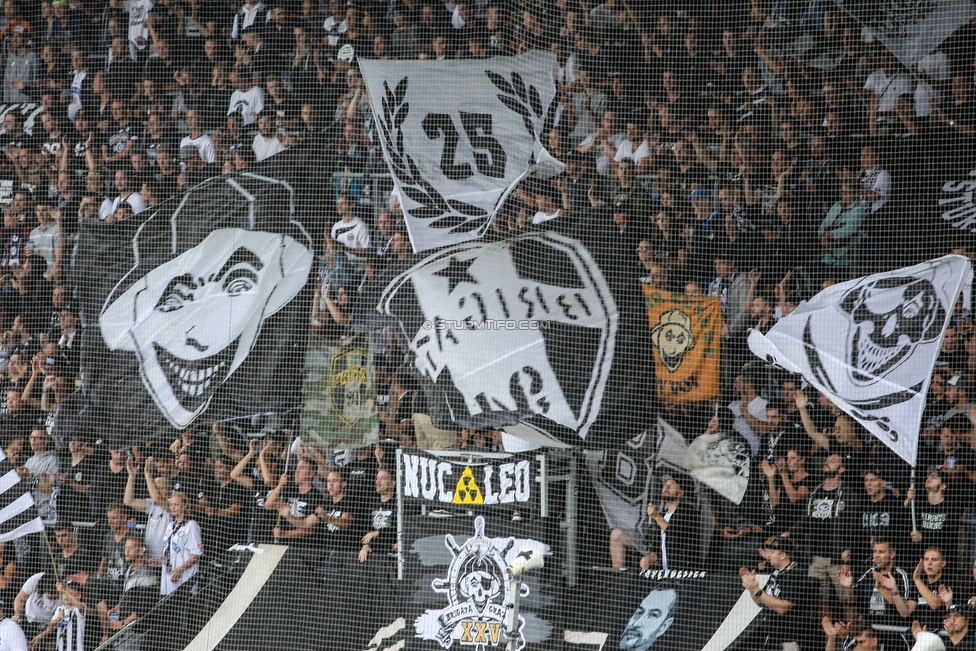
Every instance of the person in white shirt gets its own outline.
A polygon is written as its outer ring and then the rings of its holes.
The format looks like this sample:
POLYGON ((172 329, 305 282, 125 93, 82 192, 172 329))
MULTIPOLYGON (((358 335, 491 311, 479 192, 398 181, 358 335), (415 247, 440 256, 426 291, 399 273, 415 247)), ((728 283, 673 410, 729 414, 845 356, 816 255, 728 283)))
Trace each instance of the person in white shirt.
POLYGON ((30 234, 34 255, 38 256, 44 260, 47 265, 47 269, 45 273, 45 278, 50 281, 56 280, 59 276, 62 257, 62 251, 59 224, 53 219, 51 207, 45 199, 37 202, 35 210, 39 225, 32 230, 30 234))
POLYGON ((344 246, 348 255, 352 257, 367 255, 371 249, 371 240, 369 230, 365 222, 355 216, 355 201, 353 197, 347 194, 341 194, 336 201, 337 212, 341 219, 331 227, 331 238, 344 246))
POLYGON ((144 541, 148 556, 155 564, 164 557, 166 532, 173 521, 165 495, 170 492, 169 479, 164 476, 153 478, 154 459, 150 457, 145 460, 144 472, 146 485, 151 499, 140 499, 135 497, 136 491, 135 487, 137 470, 133 459, 127 459, 126 466, 128 477, 124 493, 124 504, 131 509, 148 514, 144 541))
POLYGON ((237 88, 232 94, 227 115, 240 114, 242 121, 242 126, 247 126, 255 123, 258 116, 264 108, 263 92, 260 84, 253 83, 251 78, 246 71, 235 68, 230 73, 228 79, 230 84, 237 88))
POLYGON ((538 210, 533 217, 532 221, 533 225, 539 225, 563 216, 569 212, 570 206, 568 191, 562 179, 557 179, 557 188, 544 187, 535 195, 536 203, 538 210), (557 208, 557 198, 562 197, 562 208, 557 208))
POLYGON ((28 651, 28 645, 27 637, 18 622, 11 618, 3 616, 2 608, 0 608, 0 651, 28 651))
POLYGON ((635 121, 627 121, 625 131, 625 139, 618 145, 616 153, 614 157, 614 162, 618 163, 625 158, 631 158, 637 169, 637 173, 642 173, 645 167, 649 166, 652 162, 650 157, 651 151, 647 138, 642 135, 640 130, 641 124, 635 121))
POLYGON ((860 177, 862 193, 861 202, 865 209, 871 214, 876 213, 883 208, 888 201, 891 189, 891 180, 890 173, 880 165, 879 155, 873 146, 862 147, 861 156, 862 171, 860 177))
POLYGON ((174 520, 167 528, 162 566, 161 594, 168 595, 184 585, 190 585, 190 591, 195 594, 198 586, 193 579, 199 571, 199 561, 204 553, 201 529, 197 522, 187 517, 189 501, 185 493, 179 492, 172 495, 169 500, 170 511, 174 520))
POLYGON ((57 635, 57 651, 84 651, 85 624, 87 607, 84 602, 83 589, 79 583, 73 580, 66 580, 62 586, 63 602, 56 609, 53 617, 47 627, 31 640, 30 646, 35 649, 44 638, 56 631, 57 635))
POLYGON ((871 73, 865 83, 864 89, 874 96, 878 103, 876 110, 880 113, 893 113, 896 107, 896 101, 899 97, 912 93, 912 83, 907 74, 896 72, 889 74, 884 68, 880 68, 871 73))
POLYGON ((47 449, 50 438, 46 430, 39 427, 30 432, 28 441, 33 455, 25 461, 23 467, 27 470, 34 485, 32 492, 38 514, 44 518, 57 519, 57 514, 54 507, 53 491, 56 486, 56 479, 60 473, 59 457, 57 451, 47 449))
POLYGON ((347 31, 347 25, 345 19, 346 11, 346 3, 341 0, 330 0, 329 4, 330 10, 330 14, 324 21, 323 26, 328 42, 328 47, 334 50, 338 45, 341 38, 347 31))
POLYGON ((241 36, 242 31, 256 22, 259 18, 262 11, 266 12, 264 23, 269 21, 271 13, 261 1, 257 0, 247 0, 238 13, 234 18, 230 36, 231 40, 238 40, 241 36))
POLYGON ((258 127, 259 133, 255 135, 252 145, 256 161, 260 162, 270 157, 287 149, 287 147, 282 143, 274 129, 274 118, 269 115, 263 115, 258 118, 258 127))
POLYGON ((70 87, 66 92, 69 97, 69 102, 67 110, 67 115, 70 120, 74 121, 76 117, 83 107, 83 93, 91 90, 91 84, 85 85, 88 74, 88 69, 87 56, 84 51, 76 49, 71 52, 71 62, 74 72, 70 87))
POLYGON ((149 206, 136 189, 129 188, 129 178, 127 170, 117 170, 115 177, 115 185, 120 194, 113 201, 112 213, 116 211, 122 203, 126 203, 131 207, 133 215, 140 213, 149 206))
POLYGON ((135 59, 141 51, 149 45, 150 31, 145 21, 154 7, 152 0, 111 0, 111 8, 123 11, 129 14, 129 24, 128 37, 131 56, 135 59))
POLYGON ((33 575, 26 580, 16 596, 14 600, 12 619, 25 628, 28 634, 33 637, 45 628, 54 616, 57 609, 62 602, 57 590, 57 581, 53 573, 40 572, 33 575))
POLYGON ((203 129, 204 119, 199 110, 195 109, 191 109, 187 111, 187 124, 190 130, 190 134, 182 139, 180 143, 180 148, 189 147, 194 147, 198 150, 200 158, 204 163, 209 164, 217 163, 217 153, 216 148, 210 135, 206 134, 203 129))

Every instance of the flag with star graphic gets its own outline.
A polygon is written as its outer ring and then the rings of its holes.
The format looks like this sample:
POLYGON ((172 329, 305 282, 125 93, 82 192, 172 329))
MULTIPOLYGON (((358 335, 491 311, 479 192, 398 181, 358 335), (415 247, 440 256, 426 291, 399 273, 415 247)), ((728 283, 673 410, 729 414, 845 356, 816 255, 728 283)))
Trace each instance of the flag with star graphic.
POLYGON ((422 379, 432 420, 437 427, 503 428, 526 438, 591 443, 619 436, 621 431, 641 432, 647 426, 640 415, 652 413, 647 404, 653 384, 653 365, 648 363, 647 327, 638 317, 643 298, 638 285, 624 270, 613 247, 600 242, 588 243, 567 228, 567 232, 538 232, 502 242, 469 242, 439 250, 396 277, 386 286, 377 309, 397 322, 400 334, 411 353, 411 366, 422 379))

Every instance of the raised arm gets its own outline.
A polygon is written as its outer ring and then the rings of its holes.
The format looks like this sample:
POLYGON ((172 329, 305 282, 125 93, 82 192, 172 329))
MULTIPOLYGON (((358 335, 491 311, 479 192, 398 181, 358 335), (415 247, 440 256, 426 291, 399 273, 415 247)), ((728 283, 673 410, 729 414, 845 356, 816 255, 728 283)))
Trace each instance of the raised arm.
POLYGON ((784 490, 791 504, 795 504, 799 501, 806 500, 809 494, 809 490, 807 486, 802 486, 798 489, 793 485, 789 475, 788 469, 785 460, 778 459, 776 464, 784 490))
POLYGON ((244 458, 245 454, 230 444, 223 432, 222 423, 215 423, 212 427, 212 434, 216 437, 222 453, 229 458, 237 462, 244 458))
POLYGON ((144 471, 147 488, 151 498, 155 504, 165 511, 170 513, 169 503, 167 497, 162 494, 155 482, 152 473, 152 468, 154 464, 154 458, 150 457, 146 459, 144 471))
POLYGON ((231 479, 240 485, 250 490, 254 488, 254 482, 251 476, 247 475, 247 469, 251 461, 258 453, 260 442, 257 438, 250 441, 248 453, 242 457, 230 474, 231 479))
POLYGON ((267 458, 270 453, 271 446, 270 442, 264 445, 259 455, 259 468, 264 484, 269 487, 274 487, 277 483, 271 464, 267 458))
MULTIPOLYGON (((145 500, 135 498, 135 478, 137 473, 137 469, 134 460, 130 458, 126 462, 126 468, 128 476, 125 488, 123 501, 126 506, 138 512, 145 512, 147 505, 145 500)), ((147 479, 147 483, 153 483, 151 479, 147 479)))
POLYGON ((818 446, 828 452, 830 451, 829 439, 821 432, 816 428, 806 408, 808 404, 809 400, 804 391, 796 391, 794 400, 806 433, 813 441, 818 446))

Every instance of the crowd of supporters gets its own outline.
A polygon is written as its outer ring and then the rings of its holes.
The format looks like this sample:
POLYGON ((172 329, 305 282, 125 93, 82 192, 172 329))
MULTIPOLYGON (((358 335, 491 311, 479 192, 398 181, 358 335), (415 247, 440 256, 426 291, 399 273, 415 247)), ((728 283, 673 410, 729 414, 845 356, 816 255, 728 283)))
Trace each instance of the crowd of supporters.
MULTIPOLYGON (((239 542, 288 541, 328 568, 332 553, 390 554, 391 446, 366 449, 344 465, 280 432, 249 438, 221 427, 135 450, 106 450, 94 439, 61 440, 51 426, 59 405, 81 384, 79 349, 84 320, 72 301, 71 252, 83 220, 123 221, 208 179, 246 169, 289 148, 304 147, 334 175, 314 210, 323 215, 321 271, 310 319, 315 336, 340 337, 360 307, 374 305, 371 281, 413 259, 396 196, 374 174, 386 169, 356 59, 469 59, 544 50, 554 53, 558 105, 545 127, 544 144, 567 168, 564 176, 520 187, 493 222, 491 237, 502 237, 563 219, 586 220, 631 259, 634 281, 679 293, 720 296, 724 319, 722 407, 662 405, 662 413, 688 437, 727 431, 749 443, 750 483, 741 505, 718 501, 708 557, 702 553, 699 522, 678 479, 665 480, 661 500, 648 506, 648 544, 611 531, 609 562, 616 566, 741 568, 743 584, 767 615, 770 648, 902 648, 921 627, 943 631, 947 647, 976 648, 969 629, 976 542, 976 443, 970 388, 976 380, 976 330, 968 313, 958 312, 944 338, 925 414, 917 486, 909 488, 908 468, 836 407, 794 378, 745 363, 748 330, 766 330, 824 285, 916 260, 929 253, 968 252, 965 237, 937 240, 915 227, 910 208, 919 186, 912 165, 968 149, 976 132, 974 25, 966 25, 909 71, 835 3, 819 1, 655 2, 576 0, 303 0, 224 2, 197 0, 4 0, 1 22, 4 103, 40 106, 6 111, 0 145, 0 308, 2 312, 0 418, 5 452, 30 480, 43 516, 58 519, 53 567, 43 541, 35 536, 0 547, 3 610, 42 646, 87 618, 89 639, 104 638, 144 615, 161 593, 193 589, 204 552, 239 542), (761 588, 753 572, 760 560, 774 577, 761 588), (89 535, 66 525, 72 522, 101 522, 89 535), (813 48, 796 49, 802 35, 812 36, 813 48)), ((382 437, 409 448, 430 441, 472 451, 497 451, 503 446, 499 431, 438 432, 414 415, 426 412, 412 376, 381 363, 382 437)))

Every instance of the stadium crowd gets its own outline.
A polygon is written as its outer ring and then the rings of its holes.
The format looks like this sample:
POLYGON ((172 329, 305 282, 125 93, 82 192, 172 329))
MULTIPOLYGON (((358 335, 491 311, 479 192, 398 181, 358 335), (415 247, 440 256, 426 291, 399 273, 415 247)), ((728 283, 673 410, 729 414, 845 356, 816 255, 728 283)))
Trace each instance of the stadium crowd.
POLYGON ((321 220, 321 270, 311 315, 312 332, 327 339, 342 336, 359 307, 375 304, 370 281, 413 258, 398 203, 388 181, 372 177, 386 168, 356 59, 468 59, 546 50, 554 53, 558 106, 546 124, 545 145, 567 167, 564 176, 521 186, 493 222, 491 237, 503 237, 562 219, 586 220, 631 259, 634 281, 681 294, 721 296, 724 405, 661 405, 662 414, 689 439, 721 431, 742 437, 750 447, 750 486, 740 506, 717 500, 711 553, 702 555, 698 521, 679 479, 664 480, 660 501, 647 506, 649 545, 610 531, 609 560, 615 567, 736 569, 767 621, 765 648, 907 649, 914 634, 941 631, 947 648, 976 648, 976 632, 969 633, 976 590, 976 440, 971 389, 976 379, 976 327, 961 310, 946 331, 925 411, 918 488, 909 488, 908 468, 846 415, 799 380, 747 362, 745 339, 750 329, 764 331, 824 285, 938 254, 972 250, 964 234, 917 227, 909 209, 920 188, 916 166, 964 151, 976 133, 976 25, 966 25, 909 71, 835 4, 822 1, 641 2, 620 0, 309 0, 239 1, 169 0, 4 0, 0 24, 5 112, 0 147, 0 309, 2 313, 0 415, 4 452, 30 482, 42 515, 56 521, 54 552, 36 535, 1 546, 0 594, 6 615, 22 627, 32 647, 45 648, 57 637, 67 650, 108 637, 145 614, 162 594, 195 590, 203 556, 237 542, 288 541, 327 567, 333 553, 386 557, 393 550, 390 458, 393 448, 431 442, 472 451, 499 451, 501 433, 468 430, 444 434, 413 417, 426 411, 415 379, 392 365, 380 365, 382 446, 351 453, 347 463, 292 442, 290 432, 188 431, 176 440, 130 450, 104 449, 94 437, 63 440, 52 427, 57 409, 82 383, 79 349, 84 318, 75 307, 71 255, 82 220, 123 221, 208 179, 246 169, 290 148, 302 147, 332 173, 314 210, 321 220), (801 34, 813 34, 814 49, 793 48, 801 34), (97 522, 96 529, 76 530, 71 522, 97 522), (754 571, 773 571, 761 588, 754 571))

